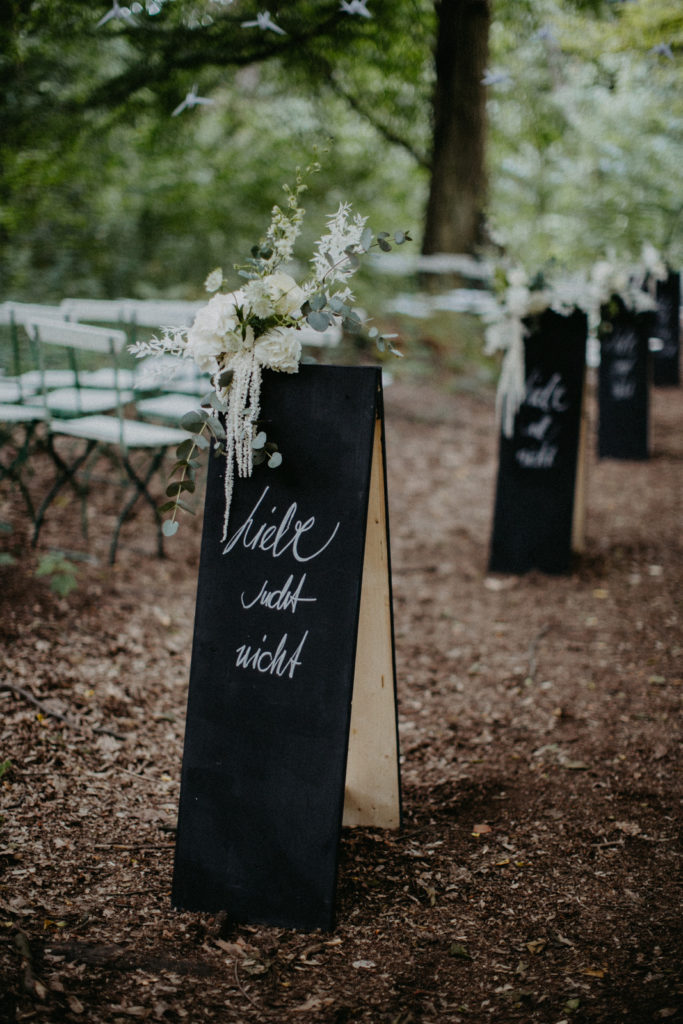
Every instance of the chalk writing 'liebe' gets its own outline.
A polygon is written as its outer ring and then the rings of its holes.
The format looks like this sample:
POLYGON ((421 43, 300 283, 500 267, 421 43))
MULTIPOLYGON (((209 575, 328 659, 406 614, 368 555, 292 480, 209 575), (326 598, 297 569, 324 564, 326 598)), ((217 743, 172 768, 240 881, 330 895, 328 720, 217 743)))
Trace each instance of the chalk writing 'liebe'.
MULTIPOLYGON (((315 515, 304 519, 297 518, 298 505, 294 501, 283 513, 279 513, 277 505, 271 507, 268 514, 268 504, 264 503, 270 487, 266 487, 245 520, 234 532, 223 549, 224 556, 238 546, 250 551, 261 551, 277 559, 287 554, 300 564, 310 562, 317 558, 330 546, 340 527, 339 521, 323 544, 314 536, 316 524, 315 515)), ((310 631, 306 630, 291 654, 288 633, 284 633, 274 647, 267 634, 263 635, 259 647, 244 643, 236 648, 236 667, 250 669, 264 675, 293 678, 296 670, 301 664, 301 654, 310 631)), ((289 611, 295 614, 300 603, 314 603, 318 598, 303 593, 307 576, 304 572, 296 583, 292 573, 281 586, 273 585, 266 579, 248 595, 243 591, 240 597, 241 608, 246 611, 256 607, 262 607, 276 612, 289 611)))

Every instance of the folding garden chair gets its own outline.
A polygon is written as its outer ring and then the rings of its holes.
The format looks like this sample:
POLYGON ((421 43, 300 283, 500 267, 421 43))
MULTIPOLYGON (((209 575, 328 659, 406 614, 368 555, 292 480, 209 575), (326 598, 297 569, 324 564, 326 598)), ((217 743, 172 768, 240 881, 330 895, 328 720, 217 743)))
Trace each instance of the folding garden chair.
POLYGON ((24 473, 29 467, 33 439, 37 428, 44 418, 43 408, 23 404, 2 402, 0 406, 0 482, 7 479, 17 487, 23 499, 26 510, 35 525, 36 512, 32 497, 24 478, 24 473))
POLYGON ((188 436, 184 431, 156 424, 142 423, 124 416, 124 407, 133 397, 132 391, 121 388, 118 356, 127 339, 123 331, 78 324, 33 320, 29 327, 37 349, 40 369, 44 367, 43 346, 60 345, 74 356, 85 351, 98 353, 109 360, 115 383, 113 390, 82 387, 79 380, 74 388, 51 391, 43 386, 41 395, 47 428, 46 448, 56 466, 56 478, 36 514, 33 543, 37 543, 46 512, 65 485, 70 484, 82 499, 84 529, 86 525, 86 503, 89 490, 90 470, 97 455, 103 454, 122 471, 120 479, 123 495, 110 548, 109 561, 114 563, 121 527, 139 499, 144 499, 153 510, 156 524, 158 553, 163 555, 163 537, 157 503, 148 488, 160 467, 167 449, 176 446, 188 436), (60 454, 55 442, 63 436, 84 442, 67 456, 60 454), (138 463, 146 459, 146 466, 133 465, 133 454, 138 454, 138 463))

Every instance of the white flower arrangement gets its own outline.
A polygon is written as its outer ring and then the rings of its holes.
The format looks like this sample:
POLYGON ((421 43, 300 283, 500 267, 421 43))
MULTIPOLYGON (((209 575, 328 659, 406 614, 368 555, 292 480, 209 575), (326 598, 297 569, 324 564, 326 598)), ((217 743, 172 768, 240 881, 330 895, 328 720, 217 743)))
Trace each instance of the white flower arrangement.
MULTIPOLYGON (((360 257, 376 246, 385 252, 392 248, 386 231, 374 236, 361 215, 353 215, 348 203, 343 203, 327 221, 327 232, 316 244, 310 276, 301 285, 280 267, 291 259, 305 213, 298 200, 306 186, 300 173, 295 188, 285 187, 287 207, 273 206, 270 225, 263 241, 252 249, 251 258, 238 271, 246 283, 236 291, 225 292, 223 271, 217 268, 208 275, 204 287, 213 297, 199 310, 190 328, 168 329, 159 337, 130 347, 138 357, 151 355, 193 359, 199 369, 210 376, 211 388, 198 411, 183 417, 182 425, 191 435, 177 450, 178 459, 172 475, 179 474, 167 489, 168 500, 159 511, 172 514, 162 525, 167 537, 178 531, 178 509, 190 510, 182 500, 186 492, 193 493, 198 451, 210 448, 209 434, 226 456, 223 540, 227 533, 235 470, 240 478, 251 475, 254 465, 264 462, 273 469, 283 461, 277 446, 259 429, 261 377, 264 369, 287 373, 297 373, 302 354, 299 332, 306 326, 322 332, 337 322, 354 334, 362 329, 361 319, 352 308, 353 295, 348 283, 360 264, 360 257)), ((389 338, 372 331, 380 350, 400 355, 389 338)), ((396 232, 392 240, 399 245, 411 239, 407 232, 396 232)))
POLYGON ((642 250, 640 263, 629 265, 619 264, 614 258, 602 260, 595 263, 591 271, 590 288, 592 301, 589 311, 593 326, 597 327, 600 321, 600 309, 615 298, 623 304, 624 308, 634 313, 647 312, 656 309, 656 282, 667 278, 667 266, 653 245, 645 244, 642 250))
POLYGON ((497 311, 489 318, 485 333, 485 351, 488 356, 501 349, 504 353, 497 393, 497 414, 505 437, 512 437, 515 416, 524 399, 526 390, 524 348, 524 340, 527 334, 526 319, 549 309, 561 315, 567 315, 577 308, 584 308, 587 294, 587 280, 581 276, 569 276, 551 285, 542 274, 532 282, 523 268, 515 267, 503 274, 505 287, 497 311))
POLYGON ((551 282, 545 274, 539 274, 532 282, 523 268, 515 267, 498 273, 503 285, 498 310, 489 318, 485 333, 485 352, 490 355, 500 350, 504 352, 497 393, 497 413, 504 436, 512 437, 515 416, 525 397, 524 339, 527 333, 526 319, 547 310, 566 316, 579 309, 587 313, 589 328, 593 332, 598 329, 605 306, 616 298, 628 309, 636 313, 655 309, 654 288, 657 280, 666 279, 666 267, 657 250, 652 245, 644 245, 640 265, 620 266, 615 259, 596 261, 589 275, 577 273, 558 277, 551 282))

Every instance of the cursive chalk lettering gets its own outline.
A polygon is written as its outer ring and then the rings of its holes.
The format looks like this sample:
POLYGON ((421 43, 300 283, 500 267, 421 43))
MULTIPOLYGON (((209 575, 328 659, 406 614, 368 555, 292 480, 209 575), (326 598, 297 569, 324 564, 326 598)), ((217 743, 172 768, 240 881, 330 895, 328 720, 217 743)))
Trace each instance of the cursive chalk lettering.
POLYGON ((315 602, 318 598, 301 596, 306 579, 306 575, 304 572, 295 590, 293 588, 294 576, 290 575, 282 587, 268 590, 269 582, 266 578, 259 592, 251 601, 245 601, 245 593, 241 593, 241 604, 246 611, 258 604, 271 610, 282 611, 290 610, 295 613, 300 602, 315 602))
POLYGON ((545 440, 538 449, 518 449, 514 454, 519 465, 525 468, 540 469, 553 468, 558 451, 558 446, 549 444, 545 440))
MULTIPOLYGON (((288 634, 283 635, 274 651, 262 646, 253 649, 251 645, 241 645, 237 648, 236 667, 241 668, 250 668, 262 674, 275 675, 279 677, 287 674, 291 680, 297 668, 301 663, 301 654, 308 635, 306 631, 297 647, 291 655, 287 652, 288 634)), ((268 636, 264 635, 260 644, 265 645, 268 640, 268 636)))
MULTIPOLYGON (((324 544, 311 553, 304 553, 300 548, 302 537, 314 529, 316 517, 312 516, 304 521, 295 518, 297 511, 297 503, 293 502, 278 522, 256 524, 255 518, 258 511, 264 516, 261 506, 269 490, 267 486, 244 522, 235 532, 224 547, 223 554, 227 554, 240 542, 245 549, 270 552, 273 558, 278 558, 289 550, 294 558, 301 563, 309 562, 319 556, 331 543, 338 531, 340 522, 336 524, 332 532, 324 544)), ((270 516, 277 517, 278 512, 277 506, 272 506, 270 516)))
POLYGON ((637 336, 629 331, 623 331, 618 333, 614 336, 609 344, 609 349, 615 355, 625 357, 635 355, 637 348, 637 336))
POLYGON ((566 388, 559 373, 554 373, 544 385, 542 374, 535 369, 526 382, 525 405, 537 408, 544 412, 565 412, 569 407, 566 388))
POLYGON ((635 381, 629 380, 621 380, 617 379, 612 382, 611 390, 613 398, 617 401, 630 400, 635 396, 636 390, 636 385, 635 381))

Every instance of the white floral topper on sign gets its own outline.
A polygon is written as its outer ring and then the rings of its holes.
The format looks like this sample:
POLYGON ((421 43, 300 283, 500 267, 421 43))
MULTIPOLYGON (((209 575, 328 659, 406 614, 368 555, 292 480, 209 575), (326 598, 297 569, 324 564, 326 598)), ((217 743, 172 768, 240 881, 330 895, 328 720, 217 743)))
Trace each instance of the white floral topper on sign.
POLYGON ((507 269, 502 273, 504 289, 497 311, 490 317, 485 334, 487 355, 500 350, 505 352, 497 392, 497 412, 503 435, 509 438, 513 435, 515 416, 524 399, 526 390, 524 354, 525 320, 548 309, 561 315, 569 315, 575 310, 582 310, 587 314, 590 331, 595 332, 600 322, 602 308, 616 295, 627 308, 636 312, 655 309, 653 285, 666 277, 666 267, 657 250, 651 244, 644 244, 639 264, 621 265, 614 259, 597 261, 589 274, 558 275, 554 281, 541 272, 532 280, 520 266, 507 269))
MULTIPOLYGON (((224 293, 224 272, 217 268, 208 275, 204 286, 214 296, 199 310, 190 328, 166 328, 161 337, 134 344, 130 350, 139 357, 153 355, 190 359, 211 378, 211 390, 196 413, 187 414, 181 422, 191 435, 179 447, 166 502, 159 511, 172 514, 162 525, 167 537, 178 531, 178 510, 193 511, 182 501, 186 493, 193 493, 199 452, 210 447, 209 435, 226 456, 223 540, 227 534, 235 471, 242 477, 251 475, 254 464, 265 462, 274 469, 283 461, 277 446, 259 428, 261 377, 263 368, 286 373, 297 373, 301 358, 300 331, 306 326, 322 332, 338 322, 351 333, 359 333, 363 324, 351 305, 354 297, 348 282, 360 265, 360 257, 375 247, 388 252, 392 247, 388 231, 373 235, 362 215, 354 214, 346 202, 327 221, 327 232, 318 240, 312 260, 312 274, 301 284, 280 268, 291 260, 305 213, 299 201, 307 186, 301 172, 293 189, 286 185, 287 207, 274 206, 267 234, 238 272, 246 281, 240 289, 224 293)), ((398 355, 390 336, 373 331, 379 349, 398 355)), ((398 245, 410 240, 408 232, 396 231, 391 240, 398 245)))

